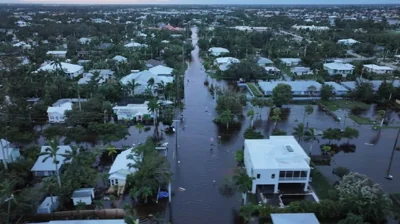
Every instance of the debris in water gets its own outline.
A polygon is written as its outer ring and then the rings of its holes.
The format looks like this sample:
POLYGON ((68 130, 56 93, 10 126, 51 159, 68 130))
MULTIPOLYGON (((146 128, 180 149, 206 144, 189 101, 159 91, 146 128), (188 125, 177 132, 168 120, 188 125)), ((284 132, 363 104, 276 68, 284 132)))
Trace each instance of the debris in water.
POLYGON ((185 191, 187 189, 180 187, 177 189, 180 191, 185 191))

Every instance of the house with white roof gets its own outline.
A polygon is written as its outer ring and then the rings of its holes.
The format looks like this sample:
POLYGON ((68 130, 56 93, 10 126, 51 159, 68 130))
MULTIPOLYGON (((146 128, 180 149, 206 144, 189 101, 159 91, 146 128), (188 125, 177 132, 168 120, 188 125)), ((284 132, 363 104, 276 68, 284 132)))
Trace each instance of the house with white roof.
POLYGON ((82 37, 77 41, 81 44, 89 44, 91 42, 91 38, 82 37))
POLYGON ((301 61, 301 59, 299 58, 280 58, 280 62, 286 66, 288 67, 297 66, 301 61))
POLYGON ((158 65, 154 67, 151 67, 149 70, 148 68, 149 72, 150 72, 158 76, 173 76, 173 68, 168 67, 163 65, 158 65))
POLYGON ((22 41, 19 42, 14 44, 13 43, 13 47, 19 47, 23 49, 31 49, 32 47, 31 45, 26 43, 22 41))
POLYGON ((308 96, 311 94, 315 96, 317 96, 320 94, 320 90, 322 86, 319 82, 308 80, 298 80, 294 81, 274 81, 270 82, 264 81, 259 81, 258 83, 261 89, 264 93, 264 95, 272 95, 273 89, 280 84, 286 84, 290 86, 292 90, 292 94, 298 96, 308 96), (309 92, 309 88, 313 86, 316 90, 311 93, 309 92))
POLYGON ((11 143, 4 139, 1 139, 0 142, 0 162, 3 163, 10 163, 14 162, 20 158, 20 153, 19 149, 12 146, 11 143))
POLYGON ((264 66, 274 64, 272 63, 274 62, 269 59, 264 57, 261 57, 257 58, 257 64, 260 66, 264 66))
POLYGON ((50 197, 46 197, 40 205, 37 210, 37 214, 50 214, 55 210, 58 208, 59 204, 59 197, 57 196, 52 196, 50 197))
POLYGON ((48 56, 51 56, 55 58, 66 58, 67 51, 49 51, 45 54, 48 56))
POLYGON ((119 63, 122 63, 127 62, 127 58, 120 55, 117 55, 113 57, 113 60, 119 63))
POLYGON ((209 51, 210 55, 215 56, 220 56, 225 54, 229 54, 229 50, 225 48, 217 47, 211 47, 213 48, 209 48, 208 53, 209 51))
POLYGON ((72 64, 63 62, 59 63, 61 64, 60 68, 56 63, 50 62, 36 70, 36 72, 44 71, 51 72, 55 72, 58 70, 56 69, 61 69, 71 78, 75 78, 82 74, 83 74, 84 70, 83 66, 79 65, 72 64))
MULTIPOLYGON (((141 72, 136 71, 132 71, 132 73, 128 75, 123 77, 120 81, 122 85, 127 85, 134 80, 139 86, 135 87, 135 92, 130 94, 132 95, 144 93, 147 88, 148 90, 148 81, 152 78, 154 79, 155 87, 158 83, 162 83, 166 84, 168 83, 172 83, 174 78, 170 76, 157 75, 153 73, 148 70, 145 70, 141 72)), ((164 72, 161 73, 165 73, 165 70, 164 72)))
POLYGON ((314 213, 271 213, 270 216, 271 216, 272 224, 321 224, 314 213))
POLYGON ((313 74, 312 70, 308 67, 303 67, 299 66, 297 67, 292 67, 290 70, 292 73, 299 76, 304 75, 311 75, 313 74))
POLYGON ((125 186, 126 180, 128 175, 136 172, 136 169, 134 168, 129 167, 129 164, 135 164, 137 157, 135 157, 133 151, 132 153, 133 148, 131 148, 121 152, 116 158, 113 163, 109 171, 109 177, 110 185, 116 187, 118 192, 122 193, 125 186), (126 158, 130 155, 134 156, 135 159, 130 159, 126 158))
MULTIPOLYGON (((48 158, 48 159, 44 161, 44 159, 48 156, 46 155, 40 155, 31 169, 31 172, 32 170, 34 176, 38 176, 41 177, 46 176, 50 176, 54 175, 58 172, 59 172, 64 163, 69 162, 69 161, 64 159, 66 158, 62 156, 62 154, 66 154, 69 150, 71 152, 72 150, 70 146, 60 145, 62 146, 58 146, 57 155, 56 154, 56 159, 58 162, 58 164, 55 164, 53 158, 48 158)), ((50 147, 51 146, 42 146, 40 152, 46 152, 46 149, 50 147)))
POLYGON ((318 31, 324 31, 329 30, 329 27, 325 26, 315 26, 313 25, 309 26, 296 25, 292 26, 293 29, 300 30, 318 31))
POLYGON ((221 71, 225 71, 228 70, 231 65, 235 63, 240 63, 240 60, 236 58, 230 57, 219 57, 214 60, 214 65, 217 65, 221 71))
POLYGON ((336 43, 349 46, 359 43, 360 43, 360 42, 350 38, 351 39, 342 39, 338 40, 338 42, 336 43))
POLYGON ((265 66, 264 68, 267 73, 273 75, 279 75, 281 71, 277 68, 273 66, 265 66))
POLYGON ((83 85, 87 84, 92 80, 90 79, 94 78, 96 73, 98 73, 98 75, 96 78, 97 81, 98 79, 98 84, 102 84, 106 82, 113 77, 114 73, 112 70, 106 69, 93 69, 88 72, 89 73, 84 73, 83 76, 83 78, 79 79, 78 83, 79 85, 83 85))
POLYGON ((72 102, 66 102, 59 105, 48 107, 47 111, 48 117, 48 122, 51 123, 65 123, 65 112, 69 110, 72 110, 72 106, 73 106, 72 102))
POLYGON ((374 64, 365 64, 364 63, 363 68, 366 72, 378 74, 391 74, 394 70, 393 68, 386 66, 382 66, 374 64))
POLYGON ((341 96, 345 95, 350 91, 347 88, 335 82, 326 82, 323 84, 328 85, 329 85, 333 87, 333 90, 336 96, 341 96))
POLYGON ((149 46, 146 44, 142 44, 135 42, 131 42, 129 43, 124 45, 124 47, 129 48, 143 48, 149 46))
POLYGON ((345 77, 349 74, 352 74, 354 70, 354 66, 350 64, 344 62, 340 60, 335 60, 334 62, 330 63, 324 63, 323 66, 324 70, 326 70, 329 75, 337 75, 339 74, 345 77))
POLYGON ((139 104, 128 104, 124 106, 116 106, 112 108, 114 113, 117 115, 117 119, 120 120, 131 120, 136 119, 136 121, 142 121, 144 115, 149 115, 151 118, 152 116, 148 108, 148 101, 143 102, 145 103, 139 104))
POLYGON ((71 199, 73 200, 73 203, 75 206, 81 203, 88 205, 92 204, 92 200, 93 200, 95 196, 94 192, 94 188, 81 188, 74 191, 73 191, 71 199))
POLYGON ((244 162, 247 175, 253 178, 251 192, 256 193, 258 187, 269 188, 273 189, 273 193, 279 193, 279 185, 288 183, 293 184, 300 184, 304 186, 304 191, 308 191, 308 185, 310 177, 310 157, 305 153, 303 149, 297 141, 294 136, 272 136, 268 139, 246 139, 244 143, 244 162))

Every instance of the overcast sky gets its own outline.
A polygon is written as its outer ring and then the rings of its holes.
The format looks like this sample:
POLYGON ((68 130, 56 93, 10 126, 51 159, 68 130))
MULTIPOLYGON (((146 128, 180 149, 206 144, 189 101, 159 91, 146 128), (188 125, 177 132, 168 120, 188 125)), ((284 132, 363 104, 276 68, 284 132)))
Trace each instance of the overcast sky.
POLYGON ((400 0, 301 0, 303 1, 295 0, 246 0, 248 1, 240 0, 0 0, 0 3, 47 3, 88 4, 400 4, 400 0))

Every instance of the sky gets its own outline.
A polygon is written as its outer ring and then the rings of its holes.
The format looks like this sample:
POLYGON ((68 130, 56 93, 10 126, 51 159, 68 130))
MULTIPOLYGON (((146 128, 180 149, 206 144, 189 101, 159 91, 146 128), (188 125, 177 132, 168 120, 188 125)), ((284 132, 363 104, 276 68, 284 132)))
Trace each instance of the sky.
POLYGON ((38 3, 49 4, 53 3, 58 4, 320 4, 383 4, 400 4, 400 0, 300 0, 246 0, 248 1, 242 0, 0 0, 0 3, 38 3))

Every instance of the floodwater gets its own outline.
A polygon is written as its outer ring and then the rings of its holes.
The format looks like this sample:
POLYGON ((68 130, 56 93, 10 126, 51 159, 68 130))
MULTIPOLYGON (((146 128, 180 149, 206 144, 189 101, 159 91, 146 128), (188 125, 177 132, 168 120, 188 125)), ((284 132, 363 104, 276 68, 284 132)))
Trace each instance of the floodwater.
MULTIPOLYGON (((241 201, 240 196, 225 197, 220 194, 218 185, 222 182, 224 178, 232 174, 233 169, 236 165, 234 157, 235 151, 243 146, 243 141, 242 134, 238 132, 229 134, 218 132, 218 128, 213 122, 215 115, 215 100, 210 93, 204 83, 206 75, 199 56, 199 49, 197 46, 197 29, 192 27, 192 41, 195 48, 192 52, 192 62, 190 63, 185 75, 185 109, 183 110, 184 122, 179 125, 178 134, 178 147, 177 151, 174 155, 172 167, 174 172, 172 187, 175 193, 172 199, 172 222, 175 224, 231 223, 235 223, 236 216, 235 213, 239 207, 241 201), (229 136, 230 141, 218 141, 218 136, 229 136), (184 191, 178 191, 179 187, 184 188, 184 191)), ((174 148, 170 141, 169 149, 174 148)))

